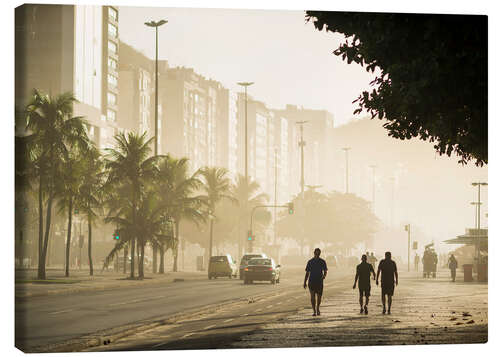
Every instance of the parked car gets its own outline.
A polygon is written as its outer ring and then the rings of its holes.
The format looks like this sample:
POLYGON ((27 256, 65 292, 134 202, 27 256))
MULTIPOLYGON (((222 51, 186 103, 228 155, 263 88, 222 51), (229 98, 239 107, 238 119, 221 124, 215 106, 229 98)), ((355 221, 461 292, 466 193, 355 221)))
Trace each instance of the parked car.
POLYGON ((243 280, 244 278, 244 270, 247 266, 248 261, 254 258, 265 258, 267 257, 266 254, 262 253, 253 253, 249 254, 245 254, 241 259, 239 269, 239 276, 240 280, 243 280))
POLYGON ((272 284, 279 283, 280 279, 280 265, 276 265, 272 258, 252 258, 248 263, 247 267, 244 268, 244 283, 247 284, 251 283, 254 281, 270 281, 272 284))
POLYGON ((231 255, 227 254, 220 256, 212 256, 209 261, 208 272, 208 278, 210 279, 219 277, 223 277, 236 278, 237 276, 237 266, 231 255))

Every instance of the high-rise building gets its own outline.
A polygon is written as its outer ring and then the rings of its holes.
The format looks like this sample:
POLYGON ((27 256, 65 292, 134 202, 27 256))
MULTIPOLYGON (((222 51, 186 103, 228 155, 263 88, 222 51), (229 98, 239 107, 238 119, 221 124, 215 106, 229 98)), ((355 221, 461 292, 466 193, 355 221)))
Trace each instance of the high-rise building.
POLYGON ((16 66, 15 93, 16 106, 20 108, 26 106, 34 88, 55 96, 69 91, 73 93, 78 102, 74 104, 74 116, 84 116, 89 124, 88 129, 89 136, 101 148, 108 147, 113 144, 112 139, 118 128, 116 121, 118 98, 118 74, 116 69, 118 60, 118 8, 110 6, 72 5, 25 4, 15 9, 16 38, 15 43, 16 66))

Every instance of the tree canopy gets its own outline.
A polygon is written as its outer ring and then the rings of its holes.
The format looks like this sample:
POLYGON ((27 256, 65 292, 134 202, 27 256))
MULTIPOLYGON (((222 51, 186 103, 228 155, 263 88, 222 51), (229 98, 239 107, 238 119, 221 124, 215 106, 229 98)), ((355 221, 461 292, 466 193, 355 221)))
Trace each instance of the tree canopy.
POLYGON ((384 126, 390 136, 403 140, 416 137, 432 142, 439 155, 456 153, 460 158, 459 162, 463 164, 473 160, 478 167, 488 163, 487 137, 487 17, 474 15, 446 15, 337 12, 321 11, 306 11, 306 20, 313 22, 316 29, 344 34, 345 40, 333 53, 349 63, 354 62, 366 67, 367 71, 381 70, 370 84, 374 87, 371 92, 365 91, 355 100, 359 105, 354 114, 367 110, 373 118, 386 119, 384 126))

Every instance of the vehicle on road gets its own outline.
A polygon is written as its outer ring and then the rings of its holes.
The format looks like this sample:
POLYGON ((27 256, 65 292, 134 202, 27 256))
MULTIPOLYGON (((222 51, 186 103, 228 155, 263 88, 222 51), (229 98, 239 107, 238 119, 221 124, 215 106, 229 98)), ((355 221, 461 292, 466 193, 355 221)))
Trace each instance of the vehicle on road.
POLYGON ((262 253, 253 253, 249 254, 245 254, 241 259, 239 269, 239 276, 240 280, 244 279, 245 268, 246 268, 249 261, 254 258, 267 258, 266 254, 262 253))
POLYGON ((269 281, 273 284, 279 283, 280 279, 280 265, 276 265, 272 258, 254 258, 249 261, 247 265, 244 269, 244 283, 247 284, 251 283, 254 281, 269 281))
POLYGON ((210 279, 219 277, 223 277, 236 278, 238 269, 235 260, 228 254, 224 255, 218 256, 212 256, 209 261, 208 272, 208 278, 210 279))

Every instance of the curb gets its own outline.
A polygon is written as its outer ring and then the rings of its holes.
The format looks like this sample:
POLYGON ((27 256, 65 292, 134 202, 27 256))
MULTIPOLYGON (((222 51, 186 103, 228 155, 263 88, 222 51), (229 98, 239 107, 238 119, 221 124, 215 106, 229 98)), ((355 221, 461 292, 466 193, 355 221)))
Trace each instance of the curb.
MULTIPOLYGON (((85 291, 98 291, 126 287, 128 286, 122 283, 112 283, 108 285, 95 285, 83 286, 72 288, 59 289, 49 290, 34 292, 29 292, 15 291, 15 299, 23 299, 27 298, 44 296, 57 295, 62 295, 85 291)), ((178 282, 183 282, 201 280, 203 279, 201 277, 185 278, 165 277, 158 280, 150 280, 152 281, 144 280, 136 280, 140 283, 135 286, 128 285, 130 287, 138 287, 146 285, 168 284, 178 282)), ((22 287, 19 287, 15 290, 22 290, 22 287)))

